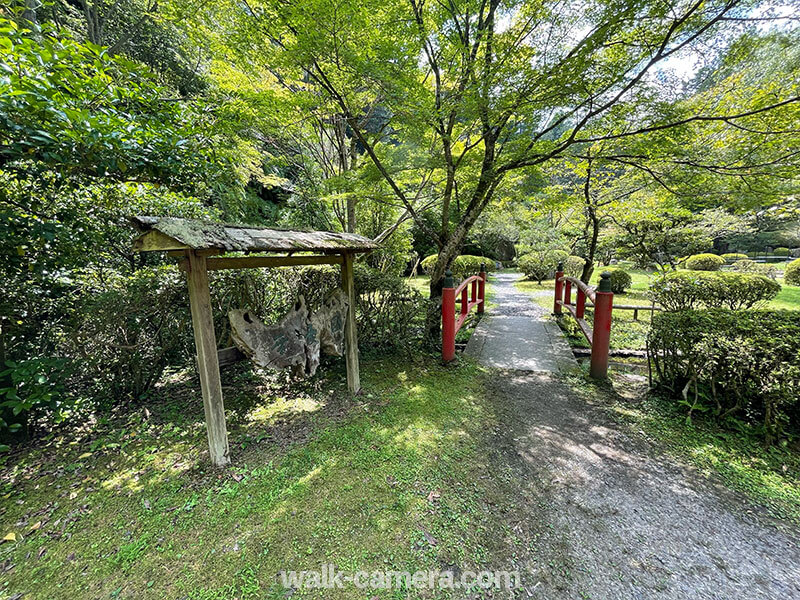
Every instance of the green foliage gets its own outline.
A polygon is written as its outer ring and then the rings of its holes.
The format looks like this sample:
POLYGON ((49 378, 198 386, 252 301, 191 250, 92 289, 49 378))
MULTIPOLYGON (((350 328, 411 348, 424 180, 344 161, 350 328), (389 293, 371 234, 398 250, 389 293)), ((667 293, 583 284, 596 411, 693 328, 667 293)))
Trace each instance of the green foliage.
MULTIPOLYGON (((460 255, 453 260, 450 268, 454 276, 461 279, 469 276, 476 275, 480 272, 481 265, 484 265, 486 272, 490 272, 494 270, 494 261, 486 257, 467 255, 460 255)), ((426 274, 430 274, 434 268, 438 255, 434 254, 427 257, 421 261, 420 265, 426 274)))
POLYGON ((169 364, 182 364, 192 354, 193 342, 185 279, 175 266, 139 269, 129 276, 113 273, 90 272, 79 275, 79 308, 71 332, 64 346, 70 356, 81 356, 83 364, 79 385, 73 384, 73 389, 79 389, 97 405, 110 406, 122 400, 141 397, 150 390, 169 364))
POLYGON ((86 175, 126 180, 159 180, 184 188, 194 187, 197 176, 208 171, 206 164, 214 164, 210 149, 193 128, 195 116, 183 103, 165 103, 160 99, 166 94, 141 67, 98 46, 79 43, 60 33, 59 38, 46 30, 39 36, 28 35, 12 21, 0 19, 0 73, 0 158, 3 168, 21 174, 38 174, 47 169, 56 169, 63 178, 86 175))
POLYGON ((569 255, 563 263, 565 275, 572 277, 581 277, 586 260, 581 256, 569 255))
POLYGON ((654 279, 650 286, 650 294, 653 300, 668 311, 676 311, 688 309, 726 307, 730 309, 742 309, 751 308, 773 298, 779 293, 781 288, 778 283, 762 275, 745 273, 680 271, 666 273, 654 279))
POLYGON ((518 266, 528 279, 534 280, 540 283, 545 279, 552 277, 559 263, 564 262, 568 257, 567 253, 559 250, 545 249, 532 251, 520 257, 518 261, 518 266))
POLYGON ((626 271, 620 268, 615 268, 611 269, 605 269, 610 273, 611 277, 610 276, 611 291, 616 294, 624 293, 629 289, 632 284, 632 279, 630 274, 626 271))
POLYGON ((725 259, 717 255, 707 253, 690 256, 685 263, 687 269, 698 271, 716 271, 720 269, 723 264, 725 264, 725 259))
POLYGON ((426 300, 419 292, 409 286, 404 279, 363 265, 357 265, 355 272, 355 284, 358 295, 357 316, 359 340, 366 347, 384 349, 397 349, 405 347, 419 340, 421 332, 426 300))
POLYGON ((790 249, 786 247, 776 247, 773 251, 772 255, 777 256, 788 257, 790 253, 790 249))
POLYGON ((739 253, 725 253, 721 255, 727 264, 732 264, 737 261, 746 259, 749 257, 745 254, 739 253))
POLYGON ((715 310, 688 310, 654 315, 648 342, 651 365, 658 381, 687 407, 690 417, 694 411, 709 412, 721 418, 732 417, 761 422, 770 441, 789 425, 799 426, 798 399, 800 395, 800 312, 793 311, 715 310))
POLYGON ((759 263, 749 259, 742 259, 736 261, 732 266, 732 270, 737 272, 758 274, 766 276, 773 280, 777 279, 778 271, 774 265, 766 263, 759 263))
POLYGON ((65 396, 65 378, 68 372, 68 361, 62 358, 40 357, 19 361, 7 361, 4 370, 0 371, 0 385, 7 385, 0 388, 0 438, 5 432, 14 433, 22 429, 31 417, 46 417, 55 422, 63 421, 70 407, 68 400, 65 396))
POLYGON ((784 280, 786 284, 796 286, 800 286, 800 257, 790 262, 787 266, 784 272, 784 280))

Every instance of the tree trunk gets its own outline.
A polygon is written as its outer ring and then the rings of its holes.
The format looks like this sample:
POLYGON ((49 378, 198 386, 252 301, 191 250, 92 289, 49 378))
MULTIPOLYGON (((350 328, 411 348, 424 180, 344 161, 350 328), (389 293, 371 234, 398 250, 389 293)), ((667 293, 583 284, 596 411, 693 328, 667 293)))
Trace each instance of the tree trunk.
POLYGON ((585 260, 580 280, 588 285, 594 270, 594 264, 599 235, 600 223, 596 215, 596 211, 592 208, 589 212, 589 216, 591 227, 591 233, 588 246, 587 255, 584 259, 585 260))

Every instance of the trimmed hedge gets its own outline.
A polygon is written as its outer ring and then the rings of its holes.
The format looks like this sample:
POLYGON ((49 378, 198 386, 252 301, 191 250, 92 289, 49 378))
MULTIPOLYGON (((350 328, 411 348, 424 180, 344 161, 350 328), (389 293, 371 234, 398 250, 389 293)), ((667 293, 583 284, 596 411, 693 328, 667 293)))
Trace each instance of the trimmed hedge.
POLYGON ((721 255, 727 264, 732 264, 740 260, 748 259, 748 256, 746 254, 738 253, 725 253, 721 255))
MULTIPOLYGON (((475 275, 479 273, 481 264, 484 264, 486 272, 490 272, 494 270, 495 264, 493 260, 485 257, 470 255, 460 255, 453 260, 450 268, 454 275, 458 278, 475 275)), ((426 275, 431 273, 436 262, 438 255, 434 254, 423 259, 420 264, 426 275)))
POLYGON ((766 276, 774 280, 777 278, 778 272, 774 265, 766 263, 759 263, 746 258, 735 262, 732 266, 732 270, 737 272, 746 273, 758 274, 766 276))
POLYGON ((800 286, 800 257, 790 262, 787 266, 784 273, 784 280, 786 284, 796 286, 800 286))
POLYGON ((720 269, 725 262, 725 259, 716 255, 708 253, 689 256, 685 264, 687 269, 699 271, 716 271, 720 269))
POLYGON ((648 338, 648 349, 650 364, 658 384, 688 408, 689 418, 693 413, 708 412, 719 418, 733 417, 763 424, 766 437, 770 442, 788 427, 796 428, 800 423, 800 311, 732 310, 714 309, 654 314, 648 338))
POLYGON ((778 247, 774 249, 772 254, 775 256, 788 257, 790 254, 790 249, 786 247, 778 247))
POLYGON ((611 291, 616 294, 620 294, 626 292, 632 284, 632 279, 629 273, 619 267, 614 269, 606 269, 611 275, 610 279, 611 291))
POLYGON ((772 299, 780 292, 781 286, 776 282, 762 275, 746 273, 677 271, 667 273, 654 280, 650 286, 650 294, 653 300, 668 311, 675 311, 692 309, 725 307, 733 310, 751 308, 760 303, 772 299))

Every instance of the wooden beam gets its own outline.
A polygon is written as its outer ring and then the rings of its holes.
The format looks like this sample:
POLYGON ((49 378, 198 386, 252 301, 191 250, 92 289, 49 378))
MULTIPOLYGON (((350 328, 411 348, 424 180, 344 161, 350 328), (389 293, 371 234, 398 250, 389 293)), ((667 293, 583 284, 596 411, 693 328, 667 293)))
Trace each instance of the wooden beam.
POLYGON ((140 252, 157 251, 185 250, 191 247, 178 241, 158 231, 154 230, 146 233, 135 239, 133 243, 133 249, 140 252))
POLYGON ((207 267, 208 271, 227 269, 258 268, 267 267, 297 266, 331 264, 342 264, 343 260, 342 255, 312 255, 310 256, 287 256, 271 257, 259 256, 225 257, 212 258, 207 261, 207 267))
POLYGON ((360 389, 359 362, 356 317, 356 298, 354 282, 353 253, 344 253, 342 267, 342 282, 349 304, 345 325, 345 347, 348 389, 353 393, 358 393, 360 389))
POLYGON ((230 462, 218 358, 211 306, 207 269, 207 258, 192 251, 188 251, 188 281, 191 313, 197 354, 197 365, 201 386, 211 461, 216 466, 224 466, 230 462))

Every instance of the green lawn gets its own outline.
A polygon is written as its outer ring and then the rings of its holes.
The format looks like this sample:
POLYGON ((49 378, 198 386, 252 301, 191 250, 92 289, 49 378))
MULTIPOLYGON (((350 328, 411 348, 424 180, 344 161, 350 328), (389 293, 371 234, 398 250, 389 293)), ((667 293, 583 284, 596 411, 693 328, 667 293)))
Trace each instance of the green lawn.
MULTIPOLYGON (((394 356, 361 362, 365 394, 352 398, 343 387, 341 369, 289 388, 281 376, 270 380, 245 374, 225 381, 233 466, 222 471, 207 469, 201 397, 190 379, 177 376, 154 394, 150 403, 79 433, 52 437, 35 449, 2 458, 2 535, 13 539, 0 545, 0 562, 5 568, 0 598, 24 594, 24 600, 62 598, 105 598, 274 599, 288 595, 275 576, 282 569, 319 569, 323 562, 336 564, 340 569, 427 570, 448 565, 502 565, 529 552, 528 541, 511 539, 507 517, 520 493, 509 489, 517 483, 489 466, 491 452, 483 445, 498 425, 483 390, 485 373, 468 361, 442 368, 436 356, 424 356, 416 361, 394 356)), ((364 592, 351 586, 335 593, 336 598, 364 598, 364 592)), ((398 597, 376 590, 369 598, 398 597)), ((329 598, 332 592, 322 590, 311 597, 329 598)), ((406 590, 400 597, 416 597, 406 590)), ((294 595, 309 597, 303 589, 294 595)))

